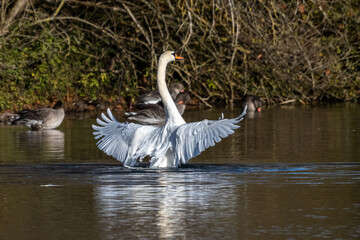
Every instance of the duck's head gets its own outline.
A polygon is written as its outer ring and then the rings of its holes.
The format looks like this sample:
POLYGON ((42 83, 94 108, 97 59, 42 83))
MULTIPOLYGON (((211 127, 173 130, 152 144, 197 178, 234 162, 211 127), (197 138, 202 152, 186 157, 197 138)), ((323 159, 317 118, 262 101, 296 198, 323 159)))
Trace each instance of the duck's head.
POLYGON ((176 60, 183 60, 184 58, 178 55, 177 54, 175 51, 167 51, 163 53, 160 57, 160 61, 166 61, 167 63, 172 62, 176 60))
POLYGON ((247 105, 247 112, 261 112, 262 102, 260 98, 258 96, 254 95, 246 95, 242 98, 241 103, 242 107, 246 107, 244 106, 247 105))
POLYGON ((63 107, 63 105, 62 101, 57 101, 53 108, 54 109, 59 109, 63 107))
POLYGON ((178 94, 176 98, 176 102, 179 104, 183 104, 185 105, 190 103, 191 102, 191 98, 189 94, 186 92, 182 92, 178 94))

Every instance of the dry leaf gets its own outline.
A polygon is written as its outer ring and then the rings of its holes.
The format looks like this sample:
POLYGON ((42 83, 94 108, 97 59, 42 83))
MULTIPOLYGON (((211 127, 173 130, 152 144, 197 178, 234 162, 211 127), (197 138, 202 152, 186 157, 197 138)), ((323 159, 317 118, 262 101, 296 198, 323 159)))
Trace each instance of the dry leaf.
POLYGON ((305 6, 302 2, 298 7, 299 12, 302 14, 304 13, 306 9, 305 10, 305 6))

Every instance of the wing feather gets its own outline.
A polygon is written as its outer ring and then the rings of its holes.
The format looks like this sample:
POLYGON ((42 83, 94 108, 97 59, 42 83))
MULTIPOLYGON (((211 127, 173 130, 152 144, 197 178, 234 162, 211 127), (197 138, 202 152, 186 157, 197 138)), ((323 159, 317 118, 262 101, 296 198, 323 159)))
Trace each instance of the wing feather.
POLYGON ((203 151, 211 146, 213 146, 224 138, 231 134, 233 134, 235 129, 240 128, 236 124, 240 122, 243 118, 246 113, 246 106, 241 115, 236 118, 232 119, 224 119, 223 116, 218 119, 220 120, 205 120, 198 122, 190 123, 179 126, 175 133, 176 135, 176 151, 175 156, 178 162, 180 162, 183 164, 187 163, 190 159, 197 156, 203 151))
POLYGON ((104 121, 105 119, 105 122, 110 123, 113 121, 111 120, 103 113, 101 113, 101 117, 102 117, 104 121))
POLYGON ((106 123, 101 120, 97 118, 96 121, 99 125, 104 126, 106 126, 108 124, 106 123))
POLYGON ((121 162, 128 166, 133 166, 139 157, 141 159, 146 156, 153 154, 153 144, 145 144, 154 141, 153 137, 158 135, 154 134, 160 129, 153 126, 147 126, 131 123, 122 123, 117 121, 109 109, 107 111, 107 117, 105 114, 101 114, 101 119, 96 119, 96 123, 101 126, 93 125, 95 139, 100 139, 97 143, 98 148, 106 153, 107 155, 112 156, 121 162))

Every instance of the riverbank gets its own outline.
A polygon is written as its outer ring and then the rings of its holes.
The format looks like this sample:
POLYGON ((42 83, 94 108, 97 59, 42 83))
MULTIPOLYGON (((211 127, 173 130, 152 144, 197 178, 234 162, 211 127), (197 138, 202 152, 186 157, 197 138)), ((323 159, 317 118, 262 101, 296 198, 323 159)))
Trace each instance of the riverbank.
MULTIPOLYGON (((113 110, 124 111, 129 111, 136 110, 134 102, 128 103, 123 102, 125 101, 113 101, 115 100, 107 101, 104 100, 100 101, 90 101, 87 99, 79 99, 81 100, 67 101, 63 101, 65 110, 67 115, 71 115, 76 116, 77 113, 89 113, 96 114, 99 112, 104 112, 109 108, 113 110)), ((45 107, 51 108, 55 103, 56 101, 44 103, 37 102, 32 104, 23 105, 22 107, 15 107, 12 109, 7 109, 0 112, 0 124, 7 124, 17 111, 24 109, 37 109, 45 107)), ((321 101, 316 101, 309 103, 303 102, 305 101, 291 99, 281 102, 277 99, 273 99, 270 104, 267 103, 265 97, 260 97, 264 105, 278 105, 282 106, 287 105, 295 106, 304 105, 311 105, 315 106, 320 105, 324 105, 338 103, 342 103, 339 101, 327 101, 329 102, 321 101)), ((202 109, 208 109, 209 107, 201 102, 202 101, 193 97, 191 101, 186 107, 187 110, 202 109)), ((213 108, 226 107, 226 102, 214 99, 211 103, 213 108)), ((236 99, 233 104, 234 108, 240 107, 240 99, 236 99)), ((350 102, 359 103, 360 101, 347 101, 350 102)))

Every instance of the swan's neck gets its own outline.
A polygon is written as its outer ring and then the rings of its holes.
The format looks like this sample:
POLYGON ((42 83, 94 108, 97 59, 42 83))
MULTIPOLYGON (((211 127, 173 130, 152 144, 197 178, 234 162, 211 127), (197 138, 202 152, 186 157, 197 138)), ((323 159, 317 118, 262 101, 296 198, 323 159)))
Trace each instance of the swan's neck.
POLYGON ((176 124, 184 124, 185 122, 184 120, 177 109, 177 108, 170 94, 166 85, 166 70, 167 62, 163 59, 160 58, 158 71, 157 76, 157 83, 159 92, 162 99, 166 115, 166 122, 171 121, 176 124))

